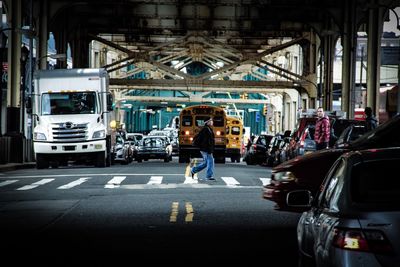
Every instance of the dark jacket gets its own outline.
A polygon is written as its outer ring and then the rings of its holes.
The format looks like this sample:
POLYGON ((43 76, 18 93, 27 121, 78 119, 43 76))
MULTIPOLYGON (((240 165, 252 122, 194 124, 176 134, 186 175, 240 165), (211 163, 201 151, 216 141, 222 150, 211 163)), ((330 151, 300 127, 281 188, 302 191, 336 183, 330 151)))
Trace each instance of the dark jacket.
POLYGON ((215 144, 214 133, 212 129, 212 128, 207 125, 205 125, 201 130, 198 135, 199 143, 198 141, 198 146, 200 149, 200 151, 203 151, 209 153, 213 153, 215 144))
POLYGON ((367 116, 365 120, 366 120, 366 130, 369 131, 376 128, 378 124, 378 123, 375 117, 371 116, 367 116))
POLYGON ((315 126, 314 141, 318 144, 325 142, 329 142, 330 138, 330 122, 328 117, 326 116, 323 117, 318 119, 315 126))

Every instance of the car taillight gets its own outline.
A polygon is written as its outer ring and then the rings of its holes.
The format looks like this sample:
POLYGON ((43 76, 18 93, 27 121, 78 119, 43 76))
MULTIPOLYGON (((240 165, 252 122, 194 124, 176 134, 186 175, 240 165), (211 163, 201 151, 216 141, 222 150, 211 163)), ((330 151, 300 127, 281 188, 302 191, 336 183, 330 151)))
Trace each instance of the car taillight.
POLYGON ((361 251, 366 251, 376 253, 389 253, 394 252, 389 242, 385 236, 381 231, 373 230, 362 231, 361 229, 351 229, 335 228, 334 231, 333 246, 343 249, 361 251))

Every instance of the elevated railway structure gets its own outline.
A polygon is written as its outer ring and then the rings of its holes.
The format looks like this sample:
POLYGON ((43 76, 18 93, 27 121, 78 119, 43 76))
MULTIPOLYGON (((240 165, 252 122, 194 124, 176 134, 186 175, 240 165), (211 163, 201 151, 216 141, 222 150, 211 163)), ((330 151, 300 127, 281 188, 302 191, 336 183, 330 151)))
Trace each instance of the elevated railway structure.
MULTIPOLYGON (((392 9, 400 5, 400 0, 259 0, 219 0, 215 1, 201 0, 78 0, 2 0, 1 11, 7 18, 7 24, 1 28, 2 62, 6 62, 7 81, 2 81, 5 94, 1 94, 0 135, 25 134, 26 124, 23 107, 25 95, 31 92, 29 77, 35 68, 47 68, 49 32, 54 35, 57 53, 71 53, 73 67, 105 67, 111 76, 110 83, 117 100, 155 106, 161 102, 176 103, 186 102, 201 103, 266 104, 269 94, 282 94, 287 111, 293 119, 297 108, 314 108, 319 105, 331 110, 333 99, 333 66, 336 44, 339 38, 343 47, 342 60, 341 106, 349 118, 353 116, 352 95, 355 84, 355 71, 357 32, 361 28, 368 33, 367 64, 367 104, 378 113, 379 93, 380 44, 383 23, 392 9), (24 68, 22 45, 22 35, 30 40, 29 59, 36 59, 37 63, 28 59, 30 68, 24 68), (258 95, 252 98, 239 98, 246 93, 258 95), (142 79, 132 79, 138 75, 142 79)), ((57 68, 67 68, 67 61, 57 61, 57 68)))

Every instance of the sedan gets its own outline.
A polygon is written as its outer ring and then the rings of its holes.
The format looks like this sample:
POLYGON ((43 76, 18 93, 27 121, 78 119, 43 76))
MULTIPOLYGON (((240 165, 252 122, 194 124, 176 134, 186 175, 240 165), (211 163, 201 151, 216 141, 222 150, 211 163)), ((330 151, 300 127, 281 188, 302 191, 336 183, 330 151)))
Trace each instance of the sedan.
POLYGON ((314 201, 310 191, 304 190, 288 192, 287 205, 296 209, 308 208, 300 217, 297 228, 297 235, 299 251, 299 266, 385 266, 400 266, 400 205, 400 181, 397 176, 400 159, 400 148, 386 148, 355 151, 342 155, 332 166, 320 188, 319 192, 314 201))
POLYGON ((142 162, 142 160, 157 159, 162 159, 166 162, 172 161, 172 147, 166 137, 158 136, 145 136, 136 148, 136 162, 142 162))
POLYGON ((313 195, 317 192, 322 181, 335 160, 340 157, 343 153, 351 151, 372 148, 380 148, 396 146, 400 146, 400 140, 399 136, 400 128, 400 115, 396 115, 390 120, 371 131, 366 133, 357 139, 340 148, 325 149, 308 154, 304 156, 299 156, 283 163, 273 168, 270 183, 263 187, 263 198, 272 201, 276 203, 275 208, 279 210, 292 210, 286 204, 287 192, 297 189, 305 189, 311 191, 313 195))

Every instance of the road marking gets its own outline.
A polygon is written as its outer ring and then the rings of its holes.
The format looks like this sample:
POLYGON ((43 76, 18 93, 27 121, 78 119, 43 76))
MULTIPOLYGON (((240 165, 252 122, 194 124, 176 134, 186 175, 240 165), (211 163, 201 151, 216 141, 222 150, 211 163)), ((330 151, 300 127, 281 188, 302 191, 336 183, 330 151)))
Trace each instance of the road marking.
POLYGON ((227 186, 236 186, 241 184, 235 179, 236 178, 231 177, 221 177, 221 179, 225 182, 227 186))
POLYGON ((43 179, 39 181, 32 184, 21 187, 15 190, 29 190, 45 184, 51 182, 56 179, 43 179))
POLYGON ((126 176, 114 176, 111 180, 107 182, 107 184, 103 187, 106 188, 116 188, 120 187, 121 182, 126 179, 126 176))
POLYGON ((170 220, 168 221, 172 222, 176 222, 177 221, 177 217, 178 213, 179 202, 173 202, 171 208, 170 220))
POLYGON ((186 210, 185 222, 192 222, 193 220, 194 215, 194 211, 192 205, 192 203, 190 202, 186 202, 185 206, 186 210))
POLYGON ((61 186, 56 189, 69 189, 76 186, 81 184, 85 182, 91 178, 92 177, 84 177, 80 178, 74 181, 62 186, 61 186))
POLYGON ((162 180, 163 180, 163 176, 151 176, 149 182, 146 184, 152 185, 157 184, 161 184, 162 180))
POLYGON ((269 178, 259 178, 261 181, 263 186, 265 186, 265 185, 269 184, 271 179, 269 178))
POLYGON ((8 185, 18 181, 19 180, 7 180, 5 181, 0 183, 0 187, 8 185))
MULTIPOLYGON (((97 173, 89 174, 91 173, 85 174, 79 173, 77 174, 72 174, 52 175, 36 175, 16 176, 10 176, 7 178, 37 178, 56 177, 75 177, 81 175, 92 176, 96 177, 97 176, 112 176, 116 174, 114 173, 103 173, 99 174, 97 173)), ((160 175, 160 173, 154 174, 156 173, 121 173, 117 175, 130 176, 147 176, 160 175)), ((182 172, 177 174, 161 174, 164 176, 182 176, 182 172)))

